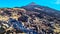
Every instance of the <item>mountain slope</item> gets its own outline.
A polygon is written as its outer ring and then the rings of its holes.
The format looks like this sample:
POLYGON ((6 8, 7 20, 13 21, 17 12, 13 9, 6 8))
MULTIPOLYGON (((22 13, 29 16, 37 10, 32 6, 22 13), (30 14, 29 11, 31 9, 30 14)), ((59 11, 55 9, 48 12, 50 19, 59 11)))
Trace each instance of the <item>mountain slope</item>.
POLYGON ((54 9, 44 6, 37 5, 37 4, 33 2, 25 6, 21 7, 22 8, 26 9, 27 11, 31 11, 40 12, 41 14, 41 12, 54 17, 59 17, 60 18, 59 14, 60 16, 60 11, 54 9))

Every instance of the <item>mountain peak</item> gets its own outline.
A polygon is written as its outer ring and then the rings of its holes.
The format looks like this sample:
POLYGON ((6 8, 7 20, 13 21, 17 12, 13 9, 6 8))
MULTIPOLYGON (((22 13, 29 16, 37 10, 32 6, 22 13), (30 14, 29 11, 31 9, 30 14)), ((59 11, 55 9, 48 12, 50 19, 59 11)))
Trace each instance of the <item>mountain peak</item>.
POLYGON ((32 2, 28 5, 38 5, 34 2, 32 2))

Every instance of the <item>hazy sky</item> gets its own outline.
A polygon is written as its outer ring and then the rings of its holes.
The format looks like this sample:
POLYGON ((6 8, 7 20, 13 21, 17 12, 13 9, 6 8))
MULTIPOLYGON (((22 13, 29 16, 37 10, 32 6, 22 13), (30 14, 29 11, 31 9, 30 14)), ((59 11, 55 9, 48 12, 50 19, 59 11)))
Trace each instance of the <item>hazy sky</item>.
POLYGON ((37 4, 50 7, 55 9, 60 10, 60 0, 0 0, 0 8, 5 7, 12 7, 19 6, 20 7, 28 4, 32 2, 35 2, 37 4))

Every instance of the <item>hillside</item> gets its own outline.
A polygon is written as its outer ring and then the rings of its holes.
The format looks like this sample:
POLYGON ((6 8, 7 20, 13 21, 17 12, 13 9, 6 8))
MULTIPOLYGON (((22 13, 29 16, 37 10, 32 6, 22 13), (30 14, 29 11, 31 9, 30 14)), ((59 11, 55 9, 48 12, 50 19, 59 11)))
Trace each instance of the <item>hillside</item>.
POLYGON ((25 6, 12 8, 0 8, 0 34, 6 33, 7 34, 13 33, 14 34, 21 33, 34 34, 53 34, 60 33, 60 18, 59 14, 60 16, 60 11, 54 9, 44 6, 37 5, 37 4, 33 2, 25 6))

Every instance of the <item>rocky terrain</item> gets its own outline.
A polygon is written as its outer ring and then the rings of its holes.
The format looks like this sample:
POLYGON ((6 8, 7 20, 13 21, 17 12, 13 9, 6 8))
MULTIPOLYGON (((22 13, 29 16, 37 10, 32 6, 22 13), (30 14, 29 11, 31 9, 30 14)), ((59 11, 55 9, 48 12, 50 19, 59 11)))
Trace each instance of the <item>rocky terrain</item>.
POLYGON ((20 33, 33 34, 60 34, 60 18, 59 14, 60 16, 60 11, 54 9, 44 6, 37 5, 37 4, 33 2, 25 6, 20 7, 8 8, 0 8, 0 34, 12 34, 10 33, 15 34, 20 33))

